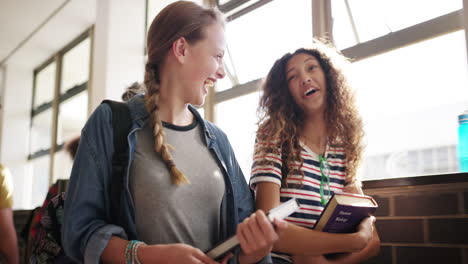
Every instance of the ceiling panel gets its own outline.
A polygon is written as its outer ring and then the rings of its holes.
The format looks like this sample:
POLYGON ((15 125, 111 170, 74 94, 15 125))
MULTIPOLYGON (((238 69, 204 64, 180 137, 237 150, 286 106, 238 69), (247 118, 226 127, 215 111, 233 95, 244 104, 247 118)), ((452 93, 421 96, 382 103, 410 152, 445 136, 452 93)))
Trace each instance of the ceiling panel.
POLYGON ((68 0, 53 0, 41 1, 19 0, 0 0, 0 61, 2 61, 17 47, 58 8, 68 0))

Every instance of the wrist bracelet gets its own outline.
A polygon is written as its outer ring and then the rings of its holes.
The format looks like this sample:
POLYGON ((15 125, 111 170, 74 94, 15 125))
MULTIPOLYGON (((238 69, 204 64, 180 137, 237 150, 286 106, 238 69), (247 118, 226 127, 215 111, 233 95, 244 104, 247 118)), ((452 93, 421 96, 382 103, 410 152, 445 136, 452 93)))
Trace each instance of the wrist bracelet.
POLYGON ((143 244, 143 245, 147 245, 145 243, 137 240, 131 240, 127 246, 125 252, 125 263, 128 264, 141 264, 138 258, 137 253, 138 247, 143 244))
POLYGON ((139 241, 133 240, 131 241, 130 241, 126 248, 125 253, 125 263, 128 264, 132 264, 132 249, 134 244, 139 241))
POLYGON ((143 242, 140 241, 136 242, 133 246, 133 262, 131 263, 141 264, 138 257, 138 247, 141 245, 147 245, 143 242))

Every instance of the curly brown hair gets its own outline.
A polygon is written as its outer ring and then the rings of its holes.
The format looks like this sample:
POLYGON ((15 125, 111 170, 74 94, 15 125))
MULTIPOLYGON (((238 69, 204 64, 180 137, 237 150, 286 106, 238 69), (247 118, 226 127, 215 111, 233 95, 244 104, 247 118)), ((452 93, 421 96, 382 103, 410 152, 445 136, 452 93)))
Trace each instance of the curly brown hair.
MULTIPOLYGON (((325 119, 328 142, 330 146, 340 147, 344 148, 346 160, 346 184, 356 181, 356 171, 361 159, 362 151, 363 125, 354 100, 354 95, 341 67, 348 61, 341 53, 331 46, 314 39, 313 47, 307 49, 301 48, 292 53, 287 53, 275 62, 262 86, 263 93, 258 109, 259 117, 257 136, 257 142, 266 144, 257 144, 256 155, 264 156, 269 153, 274 153, 282 156, 282 175, 286 175, 281 182, 285 186, 287 175, 296 174, 304 175, 300 169, 303 164, 299 139, 300 131, 304 124, 304 114, 300 107, 296 104, 288 88, 286 73, 286 65, 293 56, 303 53, 313 56, 318 60, 326 78, 327 85, 325 119), (289 165, 297 162, 301 165, 298 167, 289 165)), ((271 163, 265 159, 264 163, 271 163)))

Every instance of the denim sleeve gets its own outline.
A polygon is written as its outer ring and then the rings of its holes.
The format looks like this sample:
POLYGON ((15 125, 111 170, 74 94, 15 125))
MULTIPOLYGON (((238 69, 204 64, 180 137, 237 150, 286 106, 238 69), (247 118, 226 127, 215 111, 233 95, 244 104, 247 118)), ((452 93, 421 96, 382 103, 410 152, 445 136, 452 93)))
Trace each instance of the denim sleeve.
POLYGON ((112 114, 108 105, 100 105, 90 118, 82 131, 79 146, 75 158, 71 174, 65 203, 64 218, 62 229, 62 242, 65 254, 80 263, 99 263, 100 257, 110 238, 114 235, 126 238, 125 231, 120 227, 108 224, 110 203, 108 193, 112 168, 111 160, 113 151, 112 114))
MULTIPOLYGON (((225 138, 225 146, 229 152, 231 172, 233 177, 234 190, 234 194, 238 207, 239 223, 249 216, 255 211, 255 207, 253 195, 251 190, 248 185, 241 169, 238 163, 233 150, 228 139, 224 134, 225 138)), ((241 252, 240 247, 237 247, 234 253, 231 263, 234 264, 240 263, 238 259, 241 252)), ((264 258, 256 263, 261 264, 273 264, 270 254, 267 254, 264 258)))
POLYGON ((226 139, 226 146, 230 153, 230 163, 234 193, 235 200, 236 200, 239 219, 239 223, 249 216, 255 211, 255 207, 253 195, 248 185, 241 169, 238 163, 233 150, 227 138, 226 139))

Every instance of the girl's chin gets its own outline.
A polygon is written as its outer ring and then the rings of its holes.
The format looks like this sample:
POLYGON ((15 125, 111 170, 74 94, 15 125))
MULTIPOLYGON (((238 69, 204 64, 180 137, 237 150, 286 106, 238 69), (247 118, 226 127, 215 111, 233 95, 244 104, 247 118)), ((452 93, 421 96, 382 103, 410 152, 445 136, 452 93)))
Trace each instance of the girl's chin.
POLYGON ((203 106, 205 102, 205 96, 207 95, 205 95, 200 98, 198 98, 192 102, 190 103, 193 105, 199 107, 203 106))
POLYGON ((307 114, 319 114, 325 112, 326 107, 323 105, 309 105, 301 107, 302 111, 306 113, 307 114))

